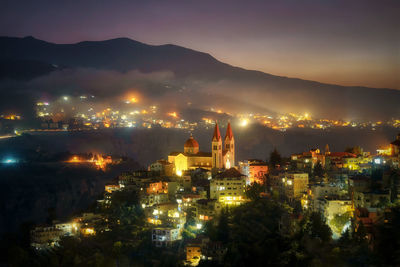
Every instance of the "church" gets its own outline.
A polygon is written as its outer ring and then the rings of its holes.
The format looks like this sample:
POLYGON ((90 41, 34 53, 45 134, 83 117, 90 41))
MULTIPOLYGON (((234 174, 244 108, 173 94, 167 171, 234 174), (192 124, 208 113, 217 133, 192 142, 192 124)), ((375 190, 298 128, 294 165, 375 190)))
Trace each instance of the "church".
POLYGON ((228 123, 224 141, 223 143, 218 125, 216 122, 211 143, 211 152, 203 152, 199 150, 199 145, 192 135, 190 137, 185 143, 183 152, 173 152, 169 154, 168 161, 174 165, 175 174, 181 175, 183 171, 199 168, 210 169, 221 169, 223 168, 228 169, 235 166, 235 144, 234 137, 230 123, 228 123))

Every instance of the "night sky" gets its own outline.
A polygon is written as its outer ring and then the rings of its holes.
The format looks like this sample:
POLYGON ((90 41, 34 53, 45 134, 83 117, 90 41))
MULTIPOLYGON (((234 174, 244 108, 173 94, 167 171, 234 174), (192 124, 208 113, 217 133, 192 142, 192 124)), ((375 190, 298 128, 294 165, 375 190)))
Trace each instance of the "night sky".
POLYGON ((157 45, 171 43, 210 53, 218 59, 230 64, 250 69, 256 69, 273 74, 345 85, 359 85, 377 87, 400 88, 400 1, 369 1, 365 0, 355 1, 310 1, 306 0, 280 1, 193 0, 175 1, 159 1, 145 0, 139 1, 107 0, 63 1, 59 0, 39 1, 25 1, 0 1, 0 35, 21 37, 31 35, 37 38, 56 43, 71 43, 87 40, 101 40, 119 37, 127 37, 143 42, 157 45))

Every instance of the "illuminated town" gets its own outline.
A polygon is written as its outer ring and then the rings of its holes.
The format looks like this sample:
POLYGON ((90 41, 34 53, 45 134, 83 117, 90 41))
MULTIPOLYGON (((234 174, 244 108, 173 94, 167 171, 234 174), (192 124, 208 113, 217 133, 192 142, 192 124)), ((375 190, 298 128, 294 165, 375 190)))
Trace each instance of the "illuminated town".
MULTIPOLYGON (((319 242, 337 242, 349 234, 359 235, 370 249, 376 247, 378 227, 390 227, 394 224, 392 210, 398 204, 400 149, 400 134, 385 148, 377 149, 376 153, 365 152, 361 147, 354 147, 342 152, 330 151, 328 143, 322 150, 318 148, 292 155, 286 159, 281 158, 276 150, 270 153, 269 162, 255 159, 235 161, 235 150, 240 148, 240 140, 236 140, 229 123, 225 135, 221 135, 219 125, 215 124, 209 145, 211 152, 199 151, 200 145, 191 134, 184 143, 182 151, 171 153, 149 165, 147 170, 139 170, 121 173, 113 182, 105 185, 103 198, 97 200, 96 209, 64 222, 58 221, 46 226, 35 226, 31 232, 31 246, 39 252, 57 248, 63 244, 63 239, 68 238, 79 240, 105 238, 114 230, 117 237, 123 228, 130 226, 129 239, 119 241, 118 246, 134 248, 136 244, 148 239, 149 245, 161 253, 175 253, 182 265, 196 266, 201 262, 223 263, 230 254, 231 239, 220 239, 218 235, 235 235, 236 229, 223 223, 227 220, 234 224, 239 212, 244 212, 247 206, 258 212, 253 205, 265 202, 284 212, 279 219, 279 234, 291 236, 317 234, 312 231, 325 231, 327 236, 321 238, 319 242), (326 224, 325 228, 302 230, 301 226, 307 223, 316 223, 314 216, 318 216, 326 224), (133 209, 125 215, 114 211, 123 208, 133 209), (129 216, 135 216, 135 226, 130 223, 129 216)), ((73 164, 89 164, 104 171, 108 168, 108 164, 119 164, 108 156, 94 155, 90 157, 75 155, 66 162, 73 164)))
POLYGON ((333 1, 215 0, 134 1, 2 0, 0 8, 0 205, 0 267, 180 267, 184 266, 213 267, 335 267, 400 266, 400 1, 337 0, 333 1))
POLYGON ((300 114, 289 113, 280 115, 254 114, 251 113, 247 114, 225 112, 219 109, 211 108, 206 110, 215 115, 208 117, 203 117, 193 121, 187 120, 184 112, 174 111, 162 112, 157 105, 141 105, 139 99, 134 97, 124 101, 117 107, 109 107, 96 109, 95 96, 81 96, 73 98, 68 96, 64 96, 55 101, 54 105, 50 102, 40 101, 36 103, 36 116, 38 120, 33 127, 21 126, 15 121, 23 121, 23 117, 16 114, 6 114, 0 115, 0 119, 4 122, 0 128, 3 138, 11 134, 35 131, 55 131, 78 130, 93 130, 109 128, 150 128, 154 127, 173 128, 193 131, 193 130, 201 128, 207 129, 212 128, 216 121, 220 118, 224 120, 230 120, 242 127, 246 127, 251 124, 259 124, 272 129, 282 131, 294 128, 307 128, 321 130, 326 130, 344 127, 375 130, 381 127, 389 127, 400 128, 400 118, 396 118, 386 121, 363 121, 359 120, 353 121, 326 119, 315 117, 308 113, 300 114))

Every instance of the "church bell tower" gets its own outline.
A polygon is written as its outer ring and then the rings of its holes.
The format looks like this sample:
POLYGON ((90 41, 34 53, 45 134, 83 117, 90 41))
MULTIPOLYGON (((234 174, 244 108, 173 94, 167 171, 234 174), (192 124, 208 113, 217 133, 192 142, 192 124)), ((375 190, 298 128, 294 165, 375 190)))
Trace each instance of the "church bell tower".
POLYGON ((213 170, 215 168, 219 169, 223 168, 224 163, 223 165, 222 150, 222 140, 220 132, 218 125, 218 123, 216 123, 212 140, 212 166, 213 170))
POLYGON ((226 152, 226 157, 225 168, 235 167, 235 142, 233 132, 229 121, 228 123, 226 133, 224 141, 224 149, 226 152), (229 164, 228 162, 229 160, 229 164))

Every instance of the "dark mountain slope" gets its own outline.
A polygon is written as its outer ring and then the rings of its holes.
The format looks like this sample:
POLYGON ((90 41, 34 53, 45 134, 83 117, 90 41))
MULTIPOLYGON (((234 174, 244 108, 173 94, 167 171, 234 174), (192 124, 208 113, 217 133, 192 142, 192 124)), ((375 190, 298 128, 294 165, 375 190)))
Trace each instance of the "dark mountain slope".
POLYGON ((301 112, 306 110, 324 116, 331 114, 349 118, 387 118, 400 116, 400 90, 368 88, 364 87, 350 87, 327 84, 299 79, 276 76, 257 71, 253 71, 231 66, 217 60, 208 54, 173 45, 152 46, 125 38, 121 38, 103 41, 87 41, 74 44, 55 44, 29 37, 22 38, 0 37, 0 60, 23 60, 38 61, 73 68, 89 68, 111 70, 122 72, 133 70, 144 72, 172 71, 177 79, 187 87, 201 92, 203 88, 197 84, 218 83, 213 93, 232 96, 242 100, 245 99, 249 103, 279 111, 290 111, 301 112))
POLYGON ((15 80, 29 80, 36 77, 48 74, 53 71, 58 69, 58 67, 41 61, 31 60, 10 60, 4 59, 6 60, 0 60, 0 80, 10 79, 15 80))

